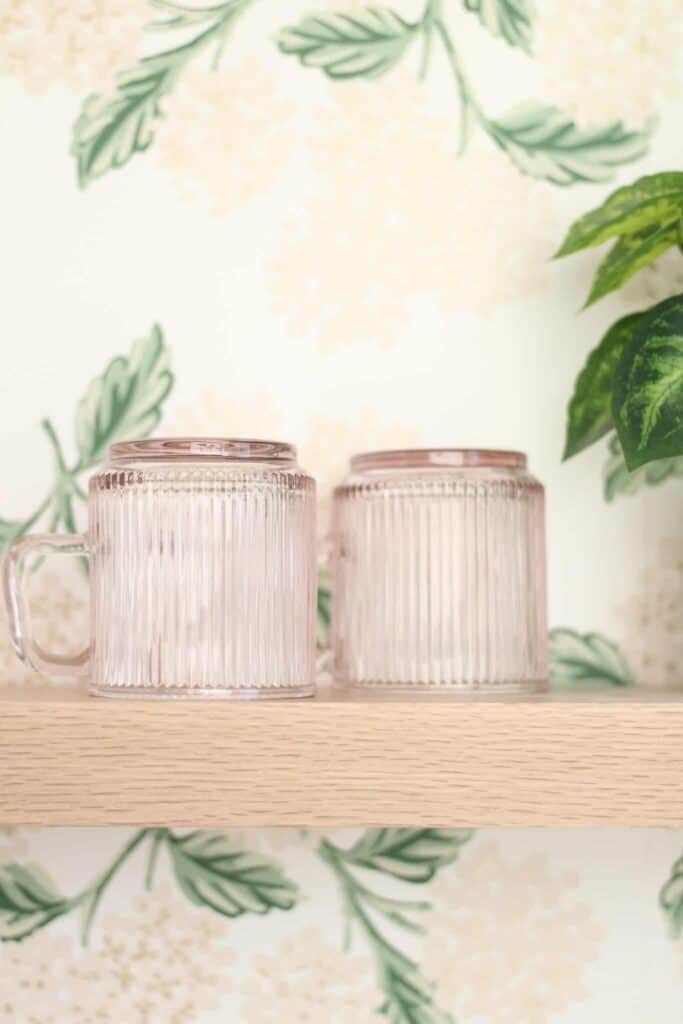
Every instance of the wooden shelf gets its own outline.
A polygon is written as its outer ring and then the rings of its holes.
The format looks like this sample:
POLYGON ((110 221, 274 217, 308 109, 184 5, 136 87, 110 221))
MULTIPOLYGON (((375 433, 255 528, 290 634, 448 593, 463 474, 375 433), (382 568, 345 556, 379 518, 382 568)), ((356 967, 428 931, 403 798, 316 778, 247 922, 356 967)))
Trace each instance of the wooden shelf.
POLYGON ((352 698, 326 693, 313 700, 265 702, 179 702, 95 699, 74 688, 0 688, 0 825, 336 826, 340 825, 413 826, 683 826, 683 694, 631 689, 522 698, 388 697, 352 698))

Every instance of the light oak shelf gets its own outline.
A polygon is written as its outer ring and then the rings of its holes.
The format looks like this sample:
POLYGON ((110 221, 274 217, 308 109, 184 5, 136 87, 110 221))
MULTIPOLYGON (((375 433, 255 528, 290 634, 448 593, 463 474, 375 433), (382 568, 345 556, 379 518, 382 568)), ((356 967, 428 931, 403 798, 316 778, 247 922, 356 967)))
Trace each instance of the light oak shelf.
POLYGON ((339 825, 414 826, 683 826, 683 694, 631 689, 522 698, 374 697, 360 699, 325 693, 313 700, 262 702, 179 702, 95 699, 74 688, 0 688, 0 825, 335 826, 339 825))

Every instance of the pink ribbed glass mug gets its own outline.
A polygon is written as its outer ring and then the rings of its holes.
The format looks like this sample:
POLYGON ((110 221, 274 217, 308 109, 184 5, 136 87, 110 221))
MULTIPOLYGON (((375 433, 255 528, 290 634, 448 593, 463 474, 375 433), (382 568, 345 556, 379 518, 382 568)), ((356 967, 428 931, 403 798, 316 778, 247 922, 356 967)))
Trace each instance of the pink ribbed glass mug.
POLYGON ((295 448, 283 443, 234 439, 180 438, 117 443, 111 446, 108 464, 90 479, 88 535, 33 535, 13 543, 5 559, 4 586, 13 641, 19 656, 47 675, 91 677, 91 693, 112 696, 218 697, 296 697, 314 693, 316 603, 315 482, 297 466, 295 448), (90 562, 91 648, 73 659, 44 652, 32 637, 21 577, 27 555, 54 553, 87 556, 90 562))
POLYGON ((533 691, 544 688, 547 670, 544 488, 527 472, 525 455, 516 452, 477 450, 433 449, 368 453, 352 458, 350 474, 334 492, 332 520, 332 589, 331 638, 334 679, 348 685, 388 689, 408 689, 427 693, 449 691, 533 691))

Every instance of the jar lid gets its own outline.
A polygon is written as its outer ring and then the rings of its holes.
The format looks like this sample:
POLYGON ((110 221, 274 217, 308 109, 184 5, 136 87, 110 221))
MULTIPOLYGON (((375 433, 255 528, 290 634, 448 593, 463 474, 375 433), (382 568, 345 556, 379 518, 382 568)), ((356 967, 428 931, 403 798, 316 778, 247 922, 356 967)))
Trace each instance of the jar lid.
POLYGON ((249 439, 198 437, 178 437, 174 438, 156 438, 114 443, 109 447, 109 460, 113 463, 148 461, 178 461, 187 462, 204 461, 263 462, 294 463, 296 459, 296 446, 280 442, 249 439))
POLYGON ((488 467, 511 469, 524 469, 528 463, 525 453, 514 451, 480 449, 443 448, 427 448, 380 451, 358 454, 351 458, 351 470, 385 469, 438 468, 488 467))

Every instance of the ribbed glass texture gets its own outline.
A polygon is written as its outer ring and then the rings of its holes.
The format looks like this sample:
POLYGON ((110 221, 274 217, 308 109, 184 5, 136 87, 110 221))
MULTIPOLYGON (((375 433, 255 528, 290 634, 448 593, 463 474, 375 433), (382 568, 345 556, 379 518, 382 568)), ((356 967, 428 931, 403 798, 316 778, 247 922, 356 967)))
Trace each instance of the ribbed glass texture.
POLYGON ((109 695, 209 696, 214 697, 302 696, 314 692, 316 580, 315 553, 315 486, 291 459, 260 461, 255 457, 228 459, 210 454, 195 461, 185 453, 165 461, 150 461, 135 451, 130 462, 120 454, 113 465, 96 475, 90 483, 89 540, 91 562, 92 674, 94 692, 109 695))
POLYGON ((544 490, 526 471, 524 455, 502 452, 421 451, 360 456, 353 460, 351 474, 334 494, 332 534, 333 566, 332 640, 334 675, 338 681, 353 685, 439 692, 446 690, 536 690, 544 687, 547 671, 544 490))

